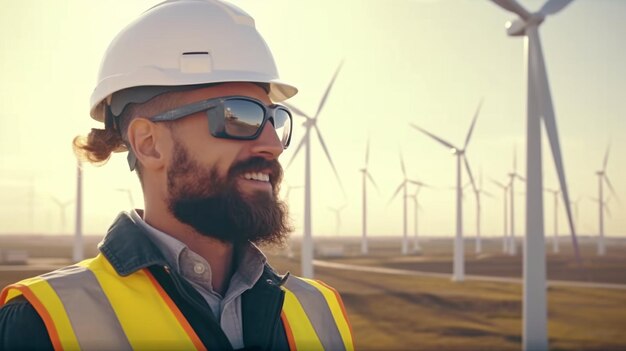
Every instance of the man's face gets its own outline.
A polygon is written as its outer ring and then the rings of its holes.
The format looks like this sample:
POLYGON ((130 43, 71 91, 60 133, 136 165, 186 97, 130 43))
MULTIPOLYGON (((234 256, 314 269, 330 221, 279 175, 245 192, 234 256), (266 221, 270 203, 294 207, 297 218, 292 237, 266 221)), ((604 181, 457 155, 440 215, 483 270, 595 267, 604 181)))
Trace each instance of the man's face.
MULTIPOLYGON (((209 133, 207 116, 201 112, 175 121, 171 126, 172 147, 167 168, 167 189, 169 210, 180 221, 192 227, 201 234, 227 242, 239 243, 249 240, 256 242, 281 242, 290 230, 287 220, 286 205, 278 199, 279 184, 282 178, 282 169, 277 159, 284 149, 271 123, 266 123, 260 136, 254 140, 236 140, 216 138, 209 133)), ((257 85, 246 83, 227 83, 182 94, 180 105, 216 97, 234 95, 249 96, 260 100, 269 105, 270 101, 265 91, 257 85)))

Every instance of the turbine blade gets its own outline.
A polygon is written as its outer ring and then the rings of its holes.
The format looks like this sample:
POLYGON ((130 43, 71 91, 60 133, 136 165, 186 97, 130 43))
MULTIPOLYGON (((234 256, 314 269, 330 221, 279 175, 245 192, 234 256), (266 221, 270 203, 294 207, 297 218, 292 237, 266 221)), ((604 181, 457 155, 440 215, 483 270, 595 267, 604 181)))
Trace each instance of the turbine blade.
POLYGON ((405 179, 407 178, 406 174, 406 170, 405 165, 402 154, 400 152, 400 155, 401 167, 404 178, 405 179))
POLYGON ((323 107, 324 106, 330 91, 332 87, 333 86, 337 76, 341 69, 344 61, 342 60, 336 70, 318 106, 318 109, 313 118, 316 119, 320 113, 323 107))
POLYGON ((369 136, 368 136, 366 148, 365 163, 365 168, 367 168, 369 159, 370 144, 370 140, 369 136))
POLYGON ((608 205, 608 203, 605 203, 603 207, 607 214, 609 218, 611 218, 611 214, 610 209, 608 205))
POLYGON ((477 190, 472 173, 466 155, 464 155, 463 158, 466 170, 470 179, 471 184, 474 191, 475 193, 477 190))
POLYGON ((573 0, 548 0, 542 7, 542 8, 538 11, 544 15, 552 15, 560 11, 569 4, 573 0))
POLYGON ((481 99, 478 106, 473 118, 470 128, 466 137, 466 138, 463 148, 465 151, 466 149, 472 134, 475 124, 481 108, 483 101, 483 99, 481 99))
POLYGON ((498 186, 502 188, 507 188, 507 186, 498 181, 495 180, 490 178, 491 182, 492 182, 498 186))
POLYGON ((495 196, 490 193, 486 191, 481 190, 480 193, 481 193, 488 197, 493 198, 495 198, 493 197, 495 196))
POLYGON ((607 147, 604 158, 603 163, 602 171, 605 172, 606 170, 610 149, 610 143, 607 147))
POLYGON ((387 206, 394 200, 399 193, 401 189, 402 189, 406 182, 407 181, 403 181, 398 187, 395 191, 391 198, 390 199, 387 204, 387 206))
POLYGON ((420 186, 425 186, 425 184, 419 181, 413 180, 409 180, 411 179, 407 180, 409 183, 422 187, 420 186))
POLYGON ((56 198, 57 197, 51 196, 51 200, 55 202, 57 205, 61 207, 62 205, 61 201, 56 198))
POLYGON ((530 18, 531 14, 515 0, 491 0, 495 3, 501 7, 505 9, 515 13, 525 20, 527 20, 530 18))
POLYGON ((321 145, 326 156, 331 166, 345 198, 346 195, 345 190, 342 183, 338 173, 327 148, 320 131, 316 124, 314 126, 315 130, 321 145))
POLYGON ((515 173, 515 177, 519 179, 520 180, 525 182, 526 180, 526 178, 522 176, 517 173, 515 173))
POLYGON ((305 142, 307 135, 305 135, 309 133, 309 129, 307 128, 306 134, 303 136, 300 142, 294 152, 290 160, 285 168, 286 169, 288 169, 298 154, 298 153, 302 147, 305 142))
POLYGON ((431 137, 432 138, 445 146, 451 149, 457 149, 455 146, 448 142, 440 138, 429 132, 414 124, 411 124, 412 127, 431 137))
POLYGON ((548 79, 541 49, 541 43, 538 34, 528 40, 535 40, 536 50, 531 50, 531 64, 528 64, 532 70, 531 73, 534 83, 535 96, 539 100, 537 104, 542 117, 551 148, 557 174, 569 225, 576 258, 579 264, 582 264, 575 227, 573 219, 565 173, 560 146, 558 132, 555 115, 550 92, 548 79))
POLYGON ((615 191, 607 175, 605 174, 604 173, 603 177, 610 190, 612 195, 620 202, 620 198, 619 197, 615 191))
POLYGON ((380 192, 378 187, 376 183, 370 173, 366 171, 366 175, 367 177, 378 192, 380 192))
POLYGON ((292 105, 288 103, 284 102, 282 102, 283 105, 287 107, 292 111, 301 116, 307 119, 311 119, 311 117, 306 114, 299 109, 292 105))

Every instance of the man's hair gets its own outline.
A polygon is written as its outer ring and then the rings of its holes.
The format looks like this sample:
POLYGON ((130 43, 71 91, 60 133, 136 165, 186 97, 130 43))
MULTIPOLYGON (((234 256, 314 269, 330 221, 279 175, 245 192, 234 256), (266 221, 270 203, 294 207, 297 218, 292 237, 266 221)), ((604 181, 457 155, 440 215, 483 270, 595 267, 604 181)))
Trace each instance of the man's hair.
MULTIPOLYGON (((96 165, 103 165, 110 159, 112 152, 120 152, 127 151, 130 147, 127 131, 130 124, 135 118, 142 117, 150 117, 166 111, 176 107, 175 91, 157 96, 144 103, 139 104, 135 103, 131 103, 127 105, 119 116, 115 117, 118 121, 119 130, 115 129, 112 124, 105 124, 105 129, 92 128, 87 136, 76 136, 73 140, 73 149, 75 154, 79 160, 96 165)), ((141 166, 138 161, 136 167, 137 172, 141 180, 141 166)), ((163 124, 170 126, 169 122, 163 124)))

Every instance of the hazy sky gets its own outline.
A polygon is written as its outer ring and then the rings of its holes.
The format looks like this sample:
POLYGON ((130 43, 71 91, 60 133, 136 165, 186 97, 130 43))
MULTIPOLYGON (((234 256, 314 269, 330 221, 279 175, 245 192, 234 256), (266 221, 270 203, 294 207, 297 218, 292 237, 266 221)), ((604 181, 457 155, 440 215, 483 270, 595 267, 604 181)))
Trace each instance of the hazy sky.
MULTIPOLYGON (((451 235, 454 231, 454 205, 455 161, 448 150, 408 126, 413 122, 453 143, 462 144, 480 98, 485 99, 467 154, 476 180, 483 173, 483 188, 495 197, 483 199, 482 234, 487 236, 502 235, 502 193, 489 179, 505 182, 513 164, 513 153, 516 146, 518 172, 525 174, 525 77, 522 38, 506 36, 504 23, 515 17, 486 0, 355 0, 333 1, 240 0, 233 2, 251 14, 274 54, 282 78, 300 88, 300 93, 289 102, 312 115, 340 60, 346 60, 318 122, 348 196, 344 199, 316 137, 312 137, 313 173, 313 235, 336 235, 335 215, 328 207, 348 206, 342 211, 341 237, 361 234, 361 174, 367 137, 371 138, 370 170, 379 187, 379 193, 369 187, 369 232, 374 235, 402 235, 402 202, 400 197, 386 205, 402 178, 398 153, 403 152, 408 175, 437 188, 421 190, 420 233, 427 235, 451 235)), ((71 138, 99 125, 88 116, 89 101, 102 55, 114 35, 141 12, 160 1, 2 0, 0 31, 0 233, 56 233, 73 231, 74 205, 67 206, 65 229, 54 198, 61 202, 72 201, 75 194, 75 160, 71 151, 71 138)), ((607 172, 619 197, 626 202, 626 44, 626 1, 615 0, 578 0, 544 23, 540 29, 554 103, 570 194, 579 201, 579 232, 596 234, 598 226, 597 181, 595 173, 601 166, 607 144, 612 143, 607 172)), ((85 166, 85 232, 103 234, 117 213, 130 207, 127 194, 117 189, 130 189, 137 204, 143 201, 135 175, 127 171, 124 154, 117 155, 104 167, 85 166)), ((613 197, 609 202, 612 217, 606 217, 605 229, 608 236, 626 234, 624 207, 613 197)), ((297 235, 303 223, 303 189, 292 189, 289 199, 297 235)), ((286 171, 286 185, 303 186, 304 158, 302 153, 286 171)), ((464 202, 466 236, 475 234, 475 201, 469 192, 464 202)), ((524 186, 518 182, 516 198, 516 233, 524 232, 524 186)), ((558 187, 548 145, 544 142, 544 185, 558 187)), ((281 158, 285 166, 290 159, 304 131, 297 116, 292 146, 281 158)), ((545 197, 546 233, 553 232, 552 197, 545 197)), ((530 11, 540 8, 544 1, 521 1, 530 11)), ((560 233, 567 233, 562 203, 559 218, 560 233)))

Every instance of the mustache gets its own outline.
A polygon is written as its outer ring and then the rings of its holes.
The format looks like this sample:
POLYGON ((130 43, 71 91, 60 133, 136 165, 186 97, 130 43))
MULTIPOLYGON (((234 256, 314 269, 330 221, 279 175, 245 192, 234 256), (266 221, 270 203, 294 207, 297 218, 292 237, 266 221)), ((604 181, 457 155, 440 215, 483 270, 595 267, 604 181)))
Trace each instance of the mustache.
POLYGON ((232 165, 228 172, 229 179, 234 179, 234 177, 247 172, 259 172, 263 171, 269 173, 270 182, 273 188, 277 191, 284 174, 281 164, 276 160, 270 160, 260 157, 254 157, 240 161, 232 165))

